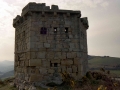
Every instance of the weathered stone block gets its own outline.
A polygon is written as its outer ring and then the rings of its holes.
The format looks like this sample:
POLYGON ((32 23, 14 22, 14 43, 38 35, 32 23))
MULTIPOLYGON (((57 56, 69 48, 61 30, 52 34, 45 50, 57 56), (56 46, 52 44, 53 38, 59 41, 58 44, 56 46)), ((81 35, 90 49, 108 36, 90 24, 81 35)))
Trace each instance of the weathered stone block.
POLYGON ((35 32, 34 31, 30 31, 29 34, 30 37, 35 35, 35 32))
POLYGON ((68 53, 67 54, 67 58, 72 58, 72 53, 70 52, 68 53))
POLYGON ((29 62, 29 66, 41 66, 41 60, 39 59, 30 59, 29 62))
POLYGON ((76 78, 77 77, 76 73, 71 73, 72 77, 76 78))
POLYGON ((37 57, 38 58, 45 58, 46 52, 38 52, 37 57))
POLYGON ((78 65, 81 64, 80 58, 74 58, 73 62, 74 60, 74 65, 78 65))
POLYGON ((55 38, 53 36, 49 36, 48 35, 47 40, 53 40, 55 38))
POLYGON ((69 44, 71 49, 75 48, 75 47, 74 43, 71 43, 69 44))
POLYGON ((79 48, 75 48, 74 47, 73 51, 77 52, 81 50, 79 48))
POLYGON ((67 55, 64 51, 63 53, 62 51, 60 59, 61 58, 62 59, 66 59, 67 55))
POLYGON ((40 72, 38 68, 35 69, 35 74, 40 74, 40 72))
POLYGON ((39 48, 38 51, 45 52, 46 52, 46 48, 45 47, 43 48, 39 48))
POLYGON ((44 47, 49 48, 50 46, 50 44, 48 43, 44 43, 44 47))
POLYGON ((65 44, 63 44, 64 49, 65 48, 69 48, 69 46, 66 42, 65 44))
POLYGON ((55 53, 57 57, 61 58, 61 52, 56 52, 58 53, 55 53))
POLYGON ((72 73, 72 68, 67 68, 67 72, 72 73))
POLYGON ((72 65, 73 64, 73 60, 61 60, 61 65, 72 65))
POLYGON ((30 75, 29 81, 32 82, 37 81, 41 81, 43 77, 43 75, 32 74, 34 75, 30 75))
POLYGON ((62 70, 60 66, 58 69, 59 74, 61 71, 62 73, 62 70))
POLYGON ((79 39, 72 39, 71 42, 76 43, 78 43, 79 39))
POLYGON ((78 72, 81 72, 82 70, 82 65, 78 65, 78 72))
POLYGON ((57 44, 56 47, 58 48, 62 48, 62 44, 57 44))
POLYGON ((77 57, 77 53, 75 52, 71 52, 72 56, 70 57, 75 58, 77 57))
POLYGON ((49 52, 48 51, 47 56, 46 58, 53 59, 54 57, 54 52, 49 52))
POLYGON ((82 72, 78 72, 77 76, 77 80, 81 78, 82 76, 83 78, 83 76, 82 72))
POLYGON ((37 42, 31 42, 30 44, 30 48, 35 48, 35 43, 37 42))
POLYGON ((42 60, 42 66, 45 67, 50 67, 50 61, 44 60, 42 60))
POLYGON ((38 42, 37 44, 36 42, 36 47, 39 48, 43 48, 43 43, 38 42))
POLYGON ((75 44, 75 48, 81 49, 80 48, 80 43, 73 43, 75 44))
POLYGON ((69 34, 69 38, 73 38, 73 35, 69 34))
POLYGON ((30 59, 35 59, 36 57, 36 53, 34 52, 30 52, 30 59))
POLYGON ((74 37, 78 39, 81 38, 76 34, 74 37))
POLYGON ((57 60, 51 60, 51 63, 60 63, 60 59, 55 59, 57 60))
POLYGON ((30 42, 27 42, 27 50, 31 49, 30 48, 30 42))
POLYGON ((29 51, 32 52, 37 52, 38 50, 38 48, 30 48, 29 51))
POLYGON ((81 58, 80 57, 82 56, 81 53, 82 52, 77 52, 77 57, 81 58))
POLYGON ((67 26, 71 25, 71 22, 67 20, 66 22, 65 20, 65 25, 69 25, 67 26))
POLYGON ((45 36, 41 35, 40 38, 40 42, 46 42, 47 40, 45 36))
POLYGON ((66 52, 70 50, 67 48, 62 48, 61 50, 62 52, 66 52))
POLYGON ((78 72, 77 67, 73 65, 72 67, 73 73, 74 73, 78 72))
POLYGON ((62 72, 65 72, 67 68, 65 67, 67 66, 61 66, 62 72))
POLYGON ((35 36, 31 36, 30 38, 30 42, 35 42, 39 41, 39 38, 35 36))
POLYGON ((25 77, 25 80, 28 81, 29 81, 29 77, 25 77))
POLYGON ((46 68, 42 68, 42 67, 38 70, 40 70, 40 74, 44 74, 43 75, 47 74, 47 69, 46 68))
POLYGON ((48 73, 51 74, 55 73, 54 72, 54 70, 52 69, 48 69, 48 73))

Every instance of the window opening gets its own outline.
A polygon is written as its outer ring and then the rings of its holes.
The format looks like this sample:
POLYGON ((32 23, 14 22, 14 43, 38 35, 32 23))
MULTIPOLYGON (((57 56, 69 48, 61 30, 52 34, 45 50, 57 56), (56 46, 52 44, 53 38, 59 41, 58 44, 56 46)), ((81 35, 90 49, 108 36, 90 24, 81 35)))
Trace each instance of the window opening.
POLYGON ((40 33, 41 34, 47 34, 47 28, 43 27, 42 26, 40 33))
POLYGON ((54 63, 54 67, 58 67, 58 63, 54 63))
POLYGON ((57 33, 57 28, 55 26, 54 31, 54 33, 57 33))
POLYGON ((65 33, 68 33, 68 28, 66 26, 65 31, 65 33))
POLYGON ((50 67, 52 67, 52 63, 50 63, 50 67))
POLYGON ((23 31, 23 37, 25 37, 25 31, 23 31))

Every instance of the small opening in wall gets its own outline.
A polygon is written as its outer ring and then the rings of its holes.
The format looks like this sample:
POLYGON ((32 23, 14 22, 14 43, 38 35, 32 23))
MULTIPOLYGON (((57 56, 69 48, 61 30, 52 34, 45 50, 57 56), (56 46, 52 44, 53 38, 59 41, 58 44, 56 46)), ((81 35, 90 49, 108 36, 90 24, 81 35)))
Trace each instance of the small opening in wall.
POLYGON ((58 63, 54 63, 54 67, 58 67, 58 63))
POLYGON ((78 75, 78 72, 76 72, 76 75, 78 75))
POLYGON ((55 26, 54 31, 54 33, 57 33, 57 28, 55 26))
POLYGON ((52 67, 52 63, 50 63, 50 67, 52 67))
POLYGON ((43 27, 42 27, 40 31, 40 34, 47 34, 47 28, 43 27))
POLYGON ((68 33, 68 28, 66 26, 65 31, 65 33, 68 33))

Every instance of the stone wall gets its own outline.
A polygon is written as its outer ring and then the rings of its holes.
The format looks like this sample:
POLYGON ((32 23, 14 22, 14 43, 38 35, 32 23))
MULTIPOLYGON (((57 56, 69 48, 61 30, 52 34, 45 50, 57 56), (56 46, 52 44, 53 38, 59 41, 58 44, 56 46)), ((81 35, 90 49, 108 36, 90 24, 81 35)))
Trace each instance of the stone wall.
POLYGON ((30 82, 34 82, 46 80, 56 72, 59 74, 62 72, 66 71, 70 73, 76 80, 86 73, 87 69, 87 37, 86 30, 89 28, 87 18, 80 18, 81 14, 80 11, 63 10, 59 10, 58 6, 54 5, 53 5, 51 9, 43 4, 30 3, 25 7, 23 8, 21 16, 17 16, 14 20, 13 25, 15 28, 15 70, 16 84, 19 85, 25 81, 30 82), (46 31, 43 33, 40 31, 44 28, 46 31))

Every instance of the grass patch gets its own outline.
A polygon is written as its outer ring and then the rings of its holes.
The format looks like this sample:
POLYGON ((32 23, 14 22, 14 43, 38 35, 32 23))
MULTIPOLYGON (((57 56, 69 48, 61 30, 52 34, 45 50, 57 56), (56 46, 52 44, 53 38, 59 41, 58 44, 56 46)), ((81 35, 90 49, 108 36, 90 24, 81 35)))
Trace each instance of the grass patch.
POLYGON ((119 78, 120 76, 120 70, 110 70, 111 73, 117 75, 119 78))
POLYGON ((113 64, 117 65, 115 64, 120 64, 120 58, 108 57, 97 57, 93 58, 87 61, 91 64, 97 65, 95 64, 100 65, 115 65, 113 64))

